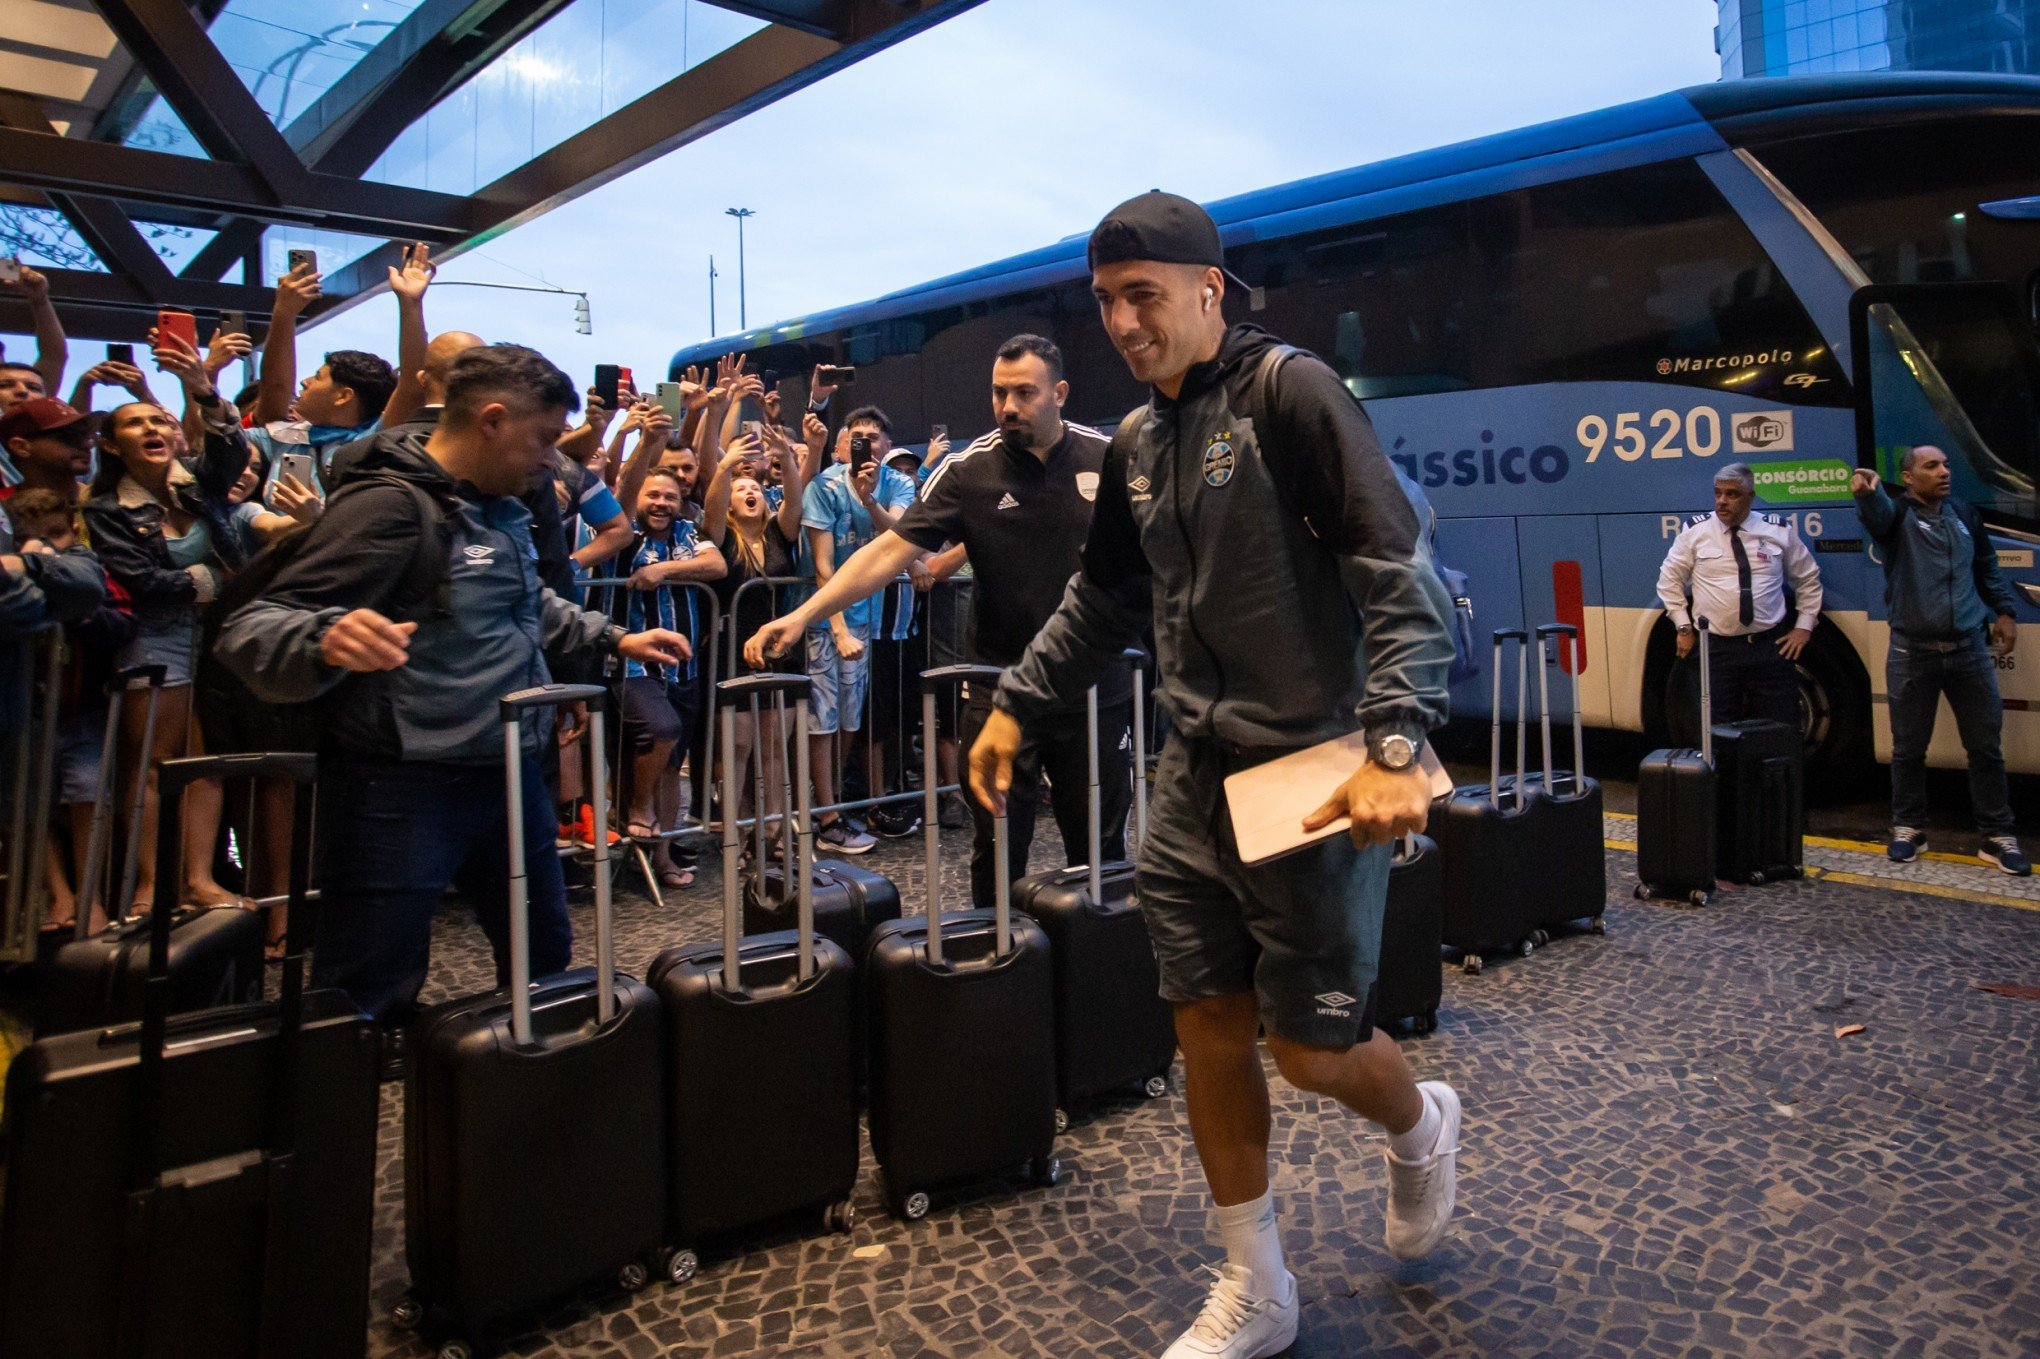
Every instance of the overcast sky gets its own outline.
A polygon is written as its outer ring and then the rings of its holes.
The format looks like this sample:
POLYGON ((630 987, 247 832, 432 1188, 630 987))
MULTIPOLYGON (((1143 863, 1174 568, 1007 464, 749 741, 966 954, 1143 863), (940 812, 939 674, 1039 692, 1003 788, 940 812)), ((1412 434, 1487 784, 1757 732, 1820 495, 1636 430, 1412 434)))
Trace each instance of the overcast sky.
MULTIPOLYGON (((1156 186, 1204 201, 1716 80, 1715 0, 1146 0, 986 0, 985 4, 679 150, 447 264, 441 279, 551 283, 591 294, 593 336, 574 334, 572 299, 474 289, 443 289, 428 298, 429 325, 536 345, 585 382, 595 362, 621 362, 652 381, 676 347, 709 336, 708 257, 721 269, 716 332, 737 329, 736 205, 756 210, 746 229, 748 317, 755 326, 853 302, 1087 231, 1107 207, 1156 186)), ((358 347, 395 357, 395 307, 385 295, 305 333, 307 350, 358 347)), ((101 356, 98 344, 80 343, 71 374, 101 356)), ((30 347, 10 337, 10 357, 30 347)))

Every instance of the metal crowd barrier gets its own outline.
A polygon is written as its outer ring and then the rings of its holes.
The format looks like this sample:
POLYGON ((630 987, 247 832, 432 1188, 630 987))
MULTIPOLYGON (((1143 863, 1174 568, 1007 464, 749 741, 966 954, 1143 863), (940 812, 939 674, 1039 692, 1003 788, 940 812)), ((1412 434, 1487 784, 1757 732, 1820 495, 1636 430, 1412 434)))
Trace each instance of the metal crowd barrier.
POLYGON ((62 628, 51 623, 10 644, 14 654, 5 657, 21 706, 12 716, 19 722, 9 742, 13 767, 6 776, 5 894, 0 894, 0 961, 23 962, 34 960, 47 892, 45 865, 52 818, 56 753, 56 730, 66 652, 62 628))
MULTIPOLYGON (((707 698, 698 719, 704 724, 703 765, 712 770, 716 753, 716 724, 714 720, 714 687, 716 663, 721 643, 723 617, 720 602, 711 586, 699 581, 683 581, 660 588, 698 594, 705 603, 700 639, 690 639, 698 646, 694 661, 705 666, 707 698), (707 655, 701 656, 698 645, 705 638, 707 655)), ((626 837, 656 907, 664 909, 663 894, 645 847, 707 834, 706 805, 689 807, 691 820, 675 829, 663 830, 653 837, 626 837)), ((611 805, 622 805, 624 770, 628 759, 626 727, 619 703, 615 732, 617 752, 610 762, 614 793, 611 805)), ((588 577, 577 582, 583 589, 611 591, 629 586, 629 576, 588 577)), ((620 661, 614 678, 620 686, 622 674, 620 661)), ((607 827, 595 827, 594 834, 607 834, 607 827)), ((599 610, 615 617, 613 607, 599 610)))
MULTIPOLYGON (((736 678, 745 638, 734 637, 736 619, 742 615, 742 603, 747 591, 814 585, 813 579, 789 575, 785 577, 756 577, 741 584, 732 596, 726 619, 732 633, 724 652, 728 665, 727 678, 736 678)), ((812 808, 811 815, 838 814, 889 806, 917 803, 925 796, 920 789, 879 796, 840 801, 812 808)), ((866 737, 865 763, 867 781, 879 782, 882 771, 874 772, 875 764, 872 714, 876 685, 867 683, 860 727, 866 737)), ((935 791, 938 795, 963 792, 962 783, 943 785, 935 791)), ((902 665, 899 673, 900 695, 903 699, 908 667, 902 665)), ((903 583, 911 585, 910 578, 902 573, 884 588, 903 583)), ((783 615, 775 603, 769 614, 774 620, 783 615)), ((739 822, 744 827, 752 826, 753 818, 739 822)), ((897 729, 904 733, 906 725, 903 718, 897 729)), ((923 734, 923 740, 934 740, 931 732, 923 734)), ((908 762, 902 753, 903 774, 908 762)), ((867 658, 872 640, 867 639, 867 658)))

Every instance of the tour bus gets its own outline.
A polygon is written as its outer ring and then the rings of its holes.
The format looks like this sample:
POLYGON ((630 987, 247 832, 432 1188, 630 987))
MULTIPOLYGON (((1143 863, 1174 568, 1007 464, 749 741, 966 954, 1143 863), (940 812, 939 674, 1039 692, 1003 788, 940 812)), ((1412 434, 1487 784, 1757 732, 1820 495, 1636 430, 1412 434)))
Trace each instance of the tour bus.
MULTIPOLYGON (((1981 508, 2020 609, 2020 643, 2000 661, 2006 759, 2014 770, 2040 770, 2040 515, 2034 498, 2040 407, 2040 78, 1884 74, 1725 82, 1231 198, 1209 206, 1250 297, 1227 297, 1227 312, 1319 354, 1363 403, 1389 456, 1425 489, 1439 517, 1439 558, 1469 575, 1478 631, 1566 620, 1582 629, 1581 703, 1589 725, 1661 733, 1676 648, 1654 587, 1668 543, 1690 516, 1710 510, 1712 470, 1735 459, 1755 468, 1759 510, 1794 523, 1820 564, 1826 603, 1800 670, 1811 778, 1890 758, 1883 669, 1888 637, 1881 565, 1847 493, 1851 468, 1874 465, 1893 482, 1905 447, 1933 442, 1951 455, 1956 493, 1981 508)), ((943 422, 965 440, 989 424, 988 368, 996 345, 1022 330, 1052 336, 1068 358, 1069 417, 1109 430, 1145 396, 1109 343, 1090 295, 1082 237, 857 305, 688 347, 674 356, 673 371, 739 350, 775 374, 792 410, 816 361, 856 365, 851 401, 883 406, 908 444, 943 422)), ((1454 715, 1489 714, 1487 667, 1452 692, 1454 715)), ((1951 721, 1940 722, 1932 759, 1961 763, 1951 721)))

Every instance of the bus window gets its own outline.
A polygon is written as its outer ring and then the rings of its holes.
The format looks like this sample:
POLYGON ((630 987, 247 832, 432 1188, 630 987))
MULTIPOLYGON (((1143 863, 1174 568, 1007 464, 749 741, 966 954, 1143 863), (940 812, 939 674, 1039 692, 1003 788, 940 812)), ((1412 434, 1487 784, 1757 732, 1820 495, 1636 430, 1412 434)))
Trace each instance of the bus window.
POLYGON ((2040 116, 1981 115, 1866 127, 1751 146, 1753 153, 1823 223, 1875 284, 1992 279, 2020 286, 2040 267, 2040 221, 1996 217, 1979 211, 1981 204, 2040 194, 2040 116))
POLYGON ((1471 220, 1483 306, 1476 362, 1482 385, 1518 385, 1580 380, 1672 382, 1810 403, 1847 404, 1843 382, 1783 386, 1786 378, 1799 371, 1841 377, 1816 327, 1760 245, 1696 164, 1682 158, 1523 190, 1473 202, 1471 220))
POLYGON ((2000 284, 1870 287, 1859 293, 1854 309, 1859 374, 1867 374, 1869 401, 1859 428, 1859 459, 1895 482, 1905 449, 1929 443, 1948 452, 1957 496, 1978 506, 1993 523, 2030 533, 2036 531, 2035 478, 2040 469, 2040 352, 2020 297, 2000 284))

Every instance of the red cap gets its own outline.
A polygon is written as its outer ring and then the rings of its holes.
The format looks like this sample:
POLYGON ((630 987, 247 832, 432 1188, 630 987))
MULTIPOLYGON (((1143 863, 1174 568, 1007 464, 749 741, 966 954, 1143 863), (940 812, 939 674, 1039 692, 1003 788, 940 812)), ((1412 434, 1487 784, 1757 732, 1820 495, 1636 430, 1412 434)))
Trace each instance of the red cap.
POLYGON ((0 418, 0 446, 17 437, 33 437, 69 427, 87 419, 87 414, 58 399, 47 397, 38 397, 19 404, 0 418))

